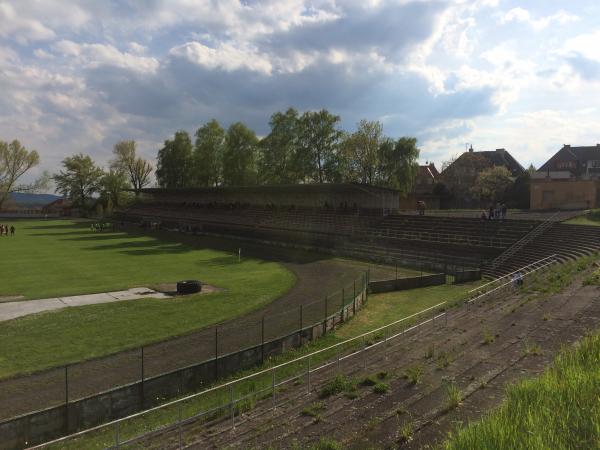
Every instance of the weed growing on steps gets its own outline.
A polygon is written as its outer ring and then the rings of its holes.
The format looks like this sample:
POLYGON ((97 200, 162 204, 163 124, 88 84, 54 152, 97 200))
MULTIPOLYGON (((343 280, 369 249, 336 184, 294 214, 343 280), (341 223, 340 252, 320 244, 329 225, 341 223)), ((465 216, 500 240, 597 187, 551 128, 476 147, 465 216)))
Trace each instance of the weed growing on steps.
POLYGON ((308 450, 342 450, 342 445, 337 441, 331 438, 326 437, 322 437, 318 443, 308 448, 308 450))
POLYGON ((405 373, 405 377, 409 382, 411 385, 415 385, 419 383, 422 377, 423 373, 423 368, 420 366, 413 366, 415 367, 410 367, 406 369, 405 373))
POLYGON ((488 345, 494 342, 495 341, 495 337, 487 328, 483 330, 483 343, 484 345, 488 345))
POLYGON ((540 345, 537 343, 526 340, 524 344, 523 353, 524 356, 533 355, 537 356, 542 354, 542 350, 540 345))
POLYGON ((310 405, 312 406, 307 407, 302 410, 302 415, 315 418, 320 415, 320 413, 324 411, 326 408, 325 404, 322 402, 316 402, 312 404, 310 405))
POLYGON ((333 379, 326 383, 320 391, 319 395, 322 399, 330 396, 339 394, 345 392, 354 392, 356 389, 356 383, 351 379, 343 375, 338 375, 333 379))
POLYGON ((462 394, 460 390, 455 383, 448 383, 446 386, 444 411, 447 412, 454 409, 459 406, 462 400, 462 394))
POLYGON ((381 382, 377 382, 373 387, 373 392, 377 394, 383 394, 387 393, 390 389, 388 384, 381 382))

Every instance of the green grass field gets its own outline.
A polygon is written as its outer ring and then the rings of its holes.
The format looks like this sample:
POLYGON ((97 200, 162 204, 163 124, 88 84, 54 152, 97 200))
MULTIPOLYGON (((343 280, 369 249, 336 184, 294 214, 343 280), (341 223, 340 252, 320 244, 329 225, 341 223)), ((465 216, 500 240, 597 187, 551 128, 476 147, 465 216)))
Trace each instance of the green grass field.
POLYGON ((292 273, 277 263, 244 258, 240 264, 235 254, 199 247, 161 237, 108 232, 92 233, 85 222, 61 221, 16 221, 17 236, 0 238, 2 254, 11 256, 0 259, 0 296, 24 295, 28 298, 36 298, 116 290, 136 286, 146 286, 192 278, 223 288, 222 292, 163 300, 147 299, 86 306, 32 315, 0 323, 0 378, 102 355, 183 334, 249 312, 267 304, 280 296, 293 286, 295 278, 292 273))
POLYGON ((570 224, 583 225, 600 226, 600 209, 594 209, 596 210, 591 210, 588 214, 582 215, 568 220, 564 223, 570 224))
POLYGON ((557 449, 596 449, 600 447, 600 333, 586 338, 574 349, 563 350, 556 359, 553 364, 542 376, 510 386, 507 390, 507 398, 501 407, 480 421, 456 431, 445 444, 445 450, 490 449, 529 449, 534 450, 557 449))

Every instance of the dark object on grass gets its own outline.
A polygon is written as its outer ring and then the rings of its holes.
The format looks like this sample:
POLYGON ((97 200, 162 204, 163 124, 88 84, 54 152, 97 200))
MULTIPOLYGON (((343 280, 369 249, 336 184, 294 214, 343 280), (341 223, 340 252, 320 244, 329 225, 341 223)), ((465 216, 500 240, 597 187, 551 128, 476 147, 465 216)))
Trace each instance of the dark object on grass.
POLYGON ((197 280, 186 280, 177 282, 177 294, 189 294, 196 293, 201 291, 201 282, 197 280))

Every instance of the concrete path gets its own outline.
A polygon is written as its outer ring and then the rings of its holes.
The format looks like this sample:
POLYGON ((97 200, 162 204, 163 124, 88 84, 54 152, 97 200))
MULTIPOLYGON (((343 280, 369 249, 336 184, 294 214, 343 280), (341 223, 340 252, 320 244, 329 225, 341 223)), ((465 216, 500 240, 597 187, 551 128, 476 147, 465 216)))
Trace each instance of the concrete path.
POLYGON ((144 298, 155 298, 164 299, 172 296, 143 287, 138 287, 122 291, 74 296, 34 300, 0 303, 0 321, 4 321, 36 313, 70 307, 130 300, 134 300, 144 298))

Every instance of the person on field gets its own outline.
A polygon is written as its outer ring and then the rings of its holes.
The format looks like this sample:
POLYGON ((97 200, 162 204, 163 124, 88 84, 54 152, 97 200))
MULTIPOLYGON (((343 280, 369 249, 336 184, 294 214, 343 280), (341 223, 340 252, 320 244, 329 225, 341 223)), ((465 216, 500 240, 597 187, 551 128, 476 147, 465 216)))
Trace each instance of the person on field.
POLYGON ((14 236, 15 234, 15 227, 13 226, 10 227, 10 232, 11 236, 14 236))

